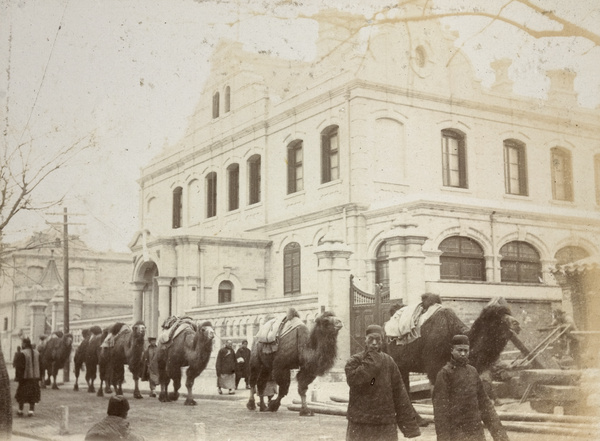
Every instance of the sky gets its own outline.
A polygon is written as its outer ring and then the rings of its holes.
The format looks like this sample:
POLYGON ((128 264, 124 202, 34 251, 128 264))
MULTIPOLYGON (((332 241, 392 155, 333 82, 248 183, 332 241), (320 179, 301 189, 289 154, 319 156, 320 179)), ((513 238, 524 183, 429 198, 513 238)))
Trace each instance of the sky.
MULTIPOLYGON (((281 57, 311 61, 316 55, 317 24, 308 17, 322 9, 337 9, 362 14, 370 25, 397 12, 392 1, 306 0, 302 2, 235 0, 0 0, 0 150, 23 144, 29 148, 35 161, 42 161, 60 148, 80 142, 89 146, 46 180, 35 196, 37 202, 64 198, 64 204, 51 209, 18 214, 5 232, 5 242, 17 241, 62 220, 60 214, 65 206, 72 214, 70 232, 79 235, 93 250, 129 252, 128 245, 138 228, 138 182, 141 169, 166 146, 173 145, 182 137, 210 69, 210 56, 221 39, 243 42, 248 51, 268 51, 281 57)), ((575 84, 581 106, 595 108, 600 105, 600 48, 582 37, 534 39, 524 33, 483 17, 446 18, 443 23, 460 34, 456 44, 466 52, 482 85, 489 88, 495 77, 489 63, 502 57, 514 59, 509 73, 517 94, 544 98, 549 85, 545 70, 567 68, 577 73, 575 84)), ((544 18, 534 16, 513 0, 432 0, 437 12, 466 12, 481 8, 494 13, 507 2, 506 14, 537 29, 557 29, 544 18)), ((536 4, 592 31, 600 21, 600 3, 596 0, 531 0, 536 4)))

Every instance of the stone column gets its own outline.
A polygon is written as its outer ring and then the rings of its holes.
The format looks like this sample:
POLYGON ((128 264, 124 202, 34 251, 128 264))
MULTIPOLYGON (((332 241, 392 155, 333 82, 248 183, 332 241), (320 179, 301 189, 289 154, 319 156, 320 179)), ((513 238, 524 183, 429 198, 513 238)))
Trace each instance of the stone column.
POLYGON ((139 281, 135 282, 131 282, 131 289, 133 293, 133 309, 132 314, 134 323, 138 321, 145 321, 143 310, 143 290, 147 282, 139 281))
POLYGON ((157 322, 158 326, 155 331, 156 333, 160 326, 169 315, 170 299, 169 300, 170 285, 172 278, 170 277, 155 277, 158 284, 158 310, 154 310, 157 315, 157 322))
POLYGON ((37 343, 39 336, 44 334, 45 328, 45 310, 47 306, 46 302, 38 301, 33 301, 28 305, 31 311, 30 337, 32 343, 37 343))
POLYGON ((422 246, 428 238, 424 236, 409 234, 404 230, 396 228, 385 235, 385 241, 390 244, 389 266, 390 288, 390 299, 402 299, 405 304, 416 303, 420 302, 420 297, 426 291, 425 276, 425 254, 423 253, 422 246))
POLYGON ((350 310, 349 297, 350 269, 348 260, 352 253, 347 245, 340 239, 328 233, 322 240, 315 253, 318 259, 318 301, 320 311, 325 310, 334 312, 338 318, 342 321, 344 326, 338 334, 338 358, 336 362, 336 367, 343 368, 344 363, 350 356, 350 310))
POLYGON ((495 272, 494 274, 495 262, 495 256, 491 255, 486 255, 484 256, 485 262, 485 271, 486 281, 490 282, 494 282, 496 281, 495 272))

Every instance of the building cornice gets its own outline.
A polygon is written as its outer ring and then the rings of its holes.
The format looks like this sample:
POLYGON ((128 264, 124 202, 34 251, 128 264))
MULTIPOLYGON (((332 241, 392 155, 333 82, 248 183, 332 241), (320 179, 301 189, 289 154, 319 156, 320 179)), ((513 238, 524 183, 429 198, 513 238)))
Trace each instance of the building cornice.
MULTIPOLYGON (((432 110, 426 103, 435 103, 451 107, 453 114, 468 116, 473 115, 458 111, 460 109, 470 110, 481 118, 483 114, 499 114, 511 118, 511 123, 536 128, 535 122, 547 124, 555 127, 555 132, 560 133, 569 132, 558 128, 573 126, 573 121, 577 121, 577 136, 582 137, 582 131, 600 132, 600 119, 597 111, 581 108, 571 109, 567 112, 559 112, 557 107, 550 104, 546 101, 519 98, 513 95, 509 97, 499 96, 491 92, 482 91, 482 96, 491 98, 479 100, 442 95, 358 79, 353 79, 278 112, 274 115, 256 123, 250 124, 202 147, 194 146, 193 150, 187 153, 181 150, 173 152, 171 155, 160 158, 157 162, 167 162, 167 164, 150 172, 143 174, 139 181, 141 185, 173 170, 178 169, 209 152, 227 145, 233 145, 237 139, 260 133, 259 137, 266 136, 270 128, 288 120, 298 122, 294 117, 312 109, 318 109, 323 102, 331 102, 332 99, 341 97, 345 100, 350 93, 350 99, 367 98, 354 92, 360 89, 385 93, 387 103, 395 96, 410 99, 410 106, 430 110, 441 111, 440 107, 432 110), (552 109, 552 112, 547 112, 519 109, 518 103, 533 105, 536 101, 543 104, 545 109, 552 109), (493 101, 505 101, 506 105, 493 103, 493 101), (532 121, 526 125, 524 121, 532 121)), ((275 106, 280 108, 300 98, 297 96, 284 103, 275 106)), ((318 84, 312 89, 317 89, 323 84, 318 84)), ((397 105, 406 104, 398 100, 397 105)), ((144 169, 151 169, 151 165, 144 169)), ((375 98, 369 95, 369 99, 375 98)))

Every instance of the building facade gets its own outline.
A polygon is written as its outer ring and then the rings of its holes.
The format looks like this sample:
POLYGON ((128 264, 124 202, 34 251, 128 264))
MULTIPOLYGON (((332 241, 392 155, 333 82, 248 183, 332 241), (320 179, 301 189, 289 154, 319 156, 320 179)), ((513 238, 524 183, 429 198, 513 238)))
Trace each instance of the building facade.
MULTIPOLYGON (((3 349, 9 354, 14 353, 22 338, 28 336, 36 343, 40 335, 63 329, 64 315, 64 274, 62 233, 51 228, 20 242, 7 245, 0 264, 0 316, 2 320, 1 336, 3 349)), ((76 236, 70 236, 68 268, 69 286, 69 325, 74 337, 74 345, 78 346, 81 329, 101 323, 103 318, 109 318, 113 324, 117 317, 128 323, 131 319, 132 302, 129 293, 132 267, 131 258, 128 253, 97 252, 90 249, 76 236)))
POLYGON ((333 309, 346 325, 339 338, 340 359, 349 355, 351 342, 363 338, 350 305, 350 276, 367 293, 379 286, 393 299, 417 303, 424 292, 436 292, 469 324, 492 296, 506 297, 523 328, 531 331, 550 320, 550 308, 563 302, 562 290, 551 272, 555 265, 598 255, 600 224, 600 111, 578 107, 573 85, 575 74, 567 71, 547 72, 551 86, 546 100, 514 96, 508 73, 510 60, 495 61, 496 83, 487 90, 475 79, 469 60, 453 45, 454 37, 434 21, 380 24, 365 41, 360 31, 364 18, 330 10, 312 17, 319 25, 316 60, 309 62, 279 59, 267 54, 245 52, 240 43, 223 42, 213 55, 211 73, 183 140, 167 148, 142 170, 140 181, 140 229, 132 239, 134 319, 144 319, 153 334, 168 315, 184 314, 213 321, 221 336, 239 340, 251 337, 268 315, 294 306, 308 322, 323 309, 333 309))

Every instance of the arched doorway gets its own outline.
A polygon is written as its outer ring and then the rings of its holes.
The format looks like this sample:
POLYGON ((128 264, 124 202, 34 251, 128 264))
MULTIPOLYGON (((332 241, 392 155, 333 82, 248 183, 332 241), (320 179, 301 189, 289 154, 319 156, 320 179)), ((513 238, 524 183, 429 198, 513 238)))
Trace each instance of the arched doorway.
POLYGON ((143 285, 141 292, 141 305, 138 306, 141 310, 141 318, 144 322, 149 332, 148 336, 156 336, 158 331, 158 285, 155 278, 158 277, 159 273, 157 265, 154 262, 150 261, 144 263, 138 272, 138 282, 143 285))

